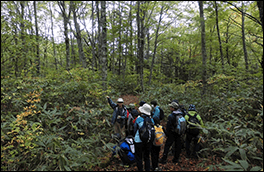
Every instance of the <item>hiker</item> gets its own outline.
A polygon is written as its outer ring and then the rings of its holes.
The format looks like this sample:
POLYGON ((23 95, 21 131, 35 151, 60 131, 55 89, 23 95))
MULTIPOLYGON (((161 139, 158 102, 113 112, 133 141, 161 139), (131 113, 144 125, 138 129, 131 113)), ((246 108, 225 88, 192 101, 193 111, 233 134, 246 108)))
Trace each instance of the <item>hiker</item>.
POLYGON ((168 119, 165 132, 167 138, 164 149, 163 156, 159 161, 160 163, 165 164, 167 163, 167 158, 169 150, 173 143, 175 142, 175 148, 174 154, 173 163, 177 163, 179 162, 179 158, 181 151, 182 144, 181 143, 181 135, 177 134, 175 130, 176 119, 176 115, 174 114, 180 115, 178 114, 182 114, 182 113, 179 108, 180 108, 178 103, 174 102, 171 102, 171 104, 169 104, 169 106, 171 113, 168 117, 168 119))
POLYGON ((149 118, 152 122, 154 126, 154 121, 151 117, 151 106, 148 104, 146 103, 144 104, 138 108, 141 114, 136 120, 135 124, 134 125, 134 130, 135 136, 134 138, 135 142, 135 146, 136 150, 135 152, 137 165, 138 171, 143 171, 143 168, 142 155, 144 155, 145 169, 146 171, 150 171, 150 157, 149 157, 152 145, 153 144, 152 141, 148 142, 142 142, 141 138, 140 140, 139 130, 143 125, 145 120, 149 121, 149 118))
POLYGON ((171 102, 176 102, 179 106, 180 109, 183 114, 183 116, 187 115, 187 111, 184 107, 184 105, 180 104, 177 99, 175 99, 171 102))
POLYGON ((136 111, 135 106, 132 102, 131 105, 130 103, 128 107, 127 111, 128 109, 127 115, 125 122, 126 123, 125 128, 125 130, 126 136, 130 135, 134 136, 134 125, 135 121, 139 114, 137 110, 136 111))
POLYGON ((134 140, 132 136, 127 136, 126 138, 122 139, 121 140, 121 135, 119 133, 115 133, 113 136, 113 138, 117 144, 117 145, 113 147, 113 151, 112 155, 113 157, 116 153, 116 150, 122 162, 122 164, 124 167, 128 167, 134 163, 135 163, 135 153, 134 140))
POLYGON ((161 112, 160 108, 157 103, 157 101, 153 100, 154 101, 150 101, 152 102, 150 103, 153 109, 152 113, 152 117, 154 120, 155 124, 160 124, 160 121, 164 118, 160 115, 162 115, 161 112))
MULTIPOLYGON (((183 113, 183 116, 187 115, 188 113, 186 109, 185 109, 183 104, 180 104, 178 100, 177 99, 173 99, 175 100, 172 100, 172 102, 176 102, 179 106, 180 111, 183 113)), ((181 141, 182 149, 185 145, 185 137, 181 137, 181 141)), ((173 148, 175 148, 174 144, 175 144, 174 142, 171 149, 171 153, 174 154, 175 153, 175 149, 173 148)))
POLYGON ((113 102, 109 96, 107 96, 108 102, 112 108, 114 110, 113 115, 111 122, 114 126, 114 133, 120 133, 122 138, 126 137, 125 136, 125 119, 127 115, 127 109, 125 105, 123 105, 124 102, 122 98, 118 98, 117 103, 117 104, 113 102))
POLYGON ((197 153, 199 151, 200 145, 198 142, 199 138, 199 133, 203 132, 198 128, 190 124, 191 121, 191 123, 200 124, 201 126, 205 126, 204 125, 203 121, 201 117, 197 112, 195 106, 196 105, 191 104, 189 105, 188 114, 184 116, 188 124, 187 126, 186 135, 186 143, 185 141, 186 146, 186 150, 187 158, 189 158, 192 156, 196 159, 198 158, 197 153), (192 154, 190 151, 190 146, 192 139, 194 143, 194 148, 192 154))

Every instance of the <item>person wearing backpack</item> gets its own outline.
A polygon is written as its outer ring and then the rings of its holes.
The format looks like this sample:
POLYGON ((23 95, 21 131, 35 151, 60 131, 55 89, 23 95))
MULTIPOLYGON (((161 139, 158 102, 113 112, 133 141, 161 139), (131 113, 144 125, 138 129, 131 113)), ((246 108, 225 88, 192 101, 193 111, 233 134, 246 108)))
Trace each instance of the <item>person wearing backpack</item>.
POLYGON ((126 138, 122 139, 121 140, 121 135, 119 133, 115 133, 113 136, 113 138, 117 144, 117 145, 113 147, 112 153, 112 157, 117 154, 115 153, 117 152, 121 160, 124 167, 128 167, 135 163, 135 153, 134 140, 132 136, 127 136, 126 138))
POLYGON ((139 114, 137 110, 136 111, 135 106, 132 102, 130 105, 129 103, 129 108, 127 110, 127 116, 125 121, 126 125, 125 126, 126 136, 132 135, 133 137, 134 135, 134 126, 135 120, 139 114))
POLYGON ((125 119, 127 115, 127 109, 125 105, 123 105, 124 102, 122 98, 118 98, 117 103, 117 104, 113 102, 109 96, 107 96, 108 102, 112 109, 114 110, 111 122, 112 125, 114 125, 114 133, 120 133, 122 138, 126 137, 125 136, 125 119))
POLYGON ((176 99, 175 99, 171 102, 177 102, 175 103, 179 104, 179 108, 185 117, 185 114, 186 116, 188 112, 187 111, 184 107, 184 105, 179 103, 180 102, 176 99))
POLYGON ((171 104, 169 104, 169 106, 171 113, 168 117, 168 119, 165 132, 167 138, 164 149, 163 156, 159 161, 161 163, 166 165, 168 153, 170 148, 175 141, 175 149, 174 154, 173 163, 178 163, 182 147, 181 138, 185 131, 185 127, 187 126, 182 125, 181 128, 178 128, 178 123, 177 119, 181 119, 182 120, 184 119, 186 125, 186 122, 183 116, 182 117, 182 113, 179 108, 180 108, 178 103, 174 102, 171 102, 171 104))
POLYGON ((140 111, 141 116, 137 117, 137 118, 134 125, 134 132, 135 138, 134 136, 135 146, 135 152, 136 160, 138 171, 143 171, 143 166, 142 157, 144 154, 145 169, 146 171, 150 171, 150 153, 154 139, 155 135, 154 126, 154 121, 151 117, 151 107, 149 104, 145 103, 137 109, 140 111), (145 141, 145 133, 147 133, 147 136, 151 136, 146 139, 145 141))
POLYGON ((160 124, 160 122, 164 117, 164 113, 162 109, 158 106, 157 101, 153 100, 155 101, 151 101, 151 105, 153 109, 152 113, 152 117, 154 120, 155 124, 160 124))
POLYGON ((192 155, 194 158, 198 158, 197 153, 199 150, 200 145, 199 145, 198 141, 199 137, 199 133, 202 132, 199 128, 194 125, 191 124, 198 124, 202 126, 204 126, 204 125, 203 121, 201 117, 197 112, 195 106, 196 105, 191 104, 189 105, 188 114, 184 116, 187 122, 186 140, 185 145, 186 146, 186 150, 187 158, 190 158, 192 155), (192 139, 194 142, 194 147, 193 152, 191 155, 190 146, 192 139))

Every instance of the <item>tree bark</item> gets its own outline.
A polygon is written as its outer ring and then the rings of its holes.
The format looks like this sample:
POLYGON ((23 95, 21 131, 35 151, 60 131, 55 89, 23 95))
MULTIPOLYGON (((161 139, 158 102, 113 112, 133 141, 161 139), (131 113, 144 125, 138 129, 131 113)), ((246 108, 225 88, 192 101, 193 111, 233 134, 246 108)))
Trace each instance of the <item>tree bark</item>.
POLYGON ((244 12, 243 3, 242 1, 242 6, 241 10, 243 11, 242 14, 242 34, 243 48, 245 63, 245 68, 247 72, 248 70, 248 56, 246 46, 245 34, 244 25, 244 21, 245 17, 243 16, 245 16, 244 12))
POLYGON ((71 10, 69 10, 69 14, 67 16, 66 11, 65 1, 58 1, 58 4, 61 10, 64 24, 64 34, 65 38, 66 52, 66 70, 69 70, 69 66, 70 66, 69 62, 70 56, 70 48, 69 41, 68 32, 68 28, 67 26, 69 22, 69 18, 70 16, 71 10))
POLYGON ((138 36, 138 50, 139 68, 139 72, 140 78, 139 82, 140 82, 141 91, 144 92, 143 76, 143 72, 144 54, 144 38, 145 36, 144 31, 145 33, 144 25, 145 11, 140 8, 141 4, 140 5, 140 1, 137 1, 137 18, 138 36), (142 13, 142 15, 139 14, 142 13))
POLYGON ((51 25, 52 37, 53 51, 54 59, 55 61, 53 62, 56 64, 54 64, 57 71, 58 67, 57 64, 56 51, 54 38, 54 34, 53 19, 51 5, 52 2, 49 2, 50 13, 51 17, 51 25))
POLYGON ((161 8, 159 20, 155 36, 154 50, 150 69, 149 81, 149 85, 151 84, 152 74, 154 64, 155 56, 156 56, 157 42, 159 34, 159 30, 161 21, 162 20, 163 10, 164 6, 161 7, 161 8))
MULTIPOLYGON (((119 36, 118 40, 119 38, 119 42, 118 46, 119 52, 118 51, 119 56, 118 61, 119 62, 118 67, 119 65, 118 71, 118 75, 121 75, 121 68, 123 67, 122 58, 122 39, 121 41, 122 37, 121 39, 122 30, 123 29, 119 28, 119 35, 117 36, 119 36)), ((119 0, 119 12, 118 10, 119 16, 119 26, 122 26, 122 12, 120 3, 121 3, 119 0)))
MULTIPOLYGON (((259 15, 262 28, 262 33, 263 31, 263 1, 257 1, 257 5, 259 10, 259 15)), ((262 55, 262 59, 260 63, 261 63, 262 71, 263 73, 263 53, 262 55)))
POLYGON ((98 67, 100 71, 101 69, 101 51, 99 47, 101 44, 102 44, 101 41, 102 40, 101 37, 101 24, 102 26, 101 22, 100 13, 99 5, 99 1, 96 1, 97 18, 98 20, 98 33, 97 37, 98 43, 99 46, 97 48, 97 54, 99 58, 98 59, 98 67))
POLYGON ((200 14, 201 26, 201 41, 202 57, 203 57, 202 64, 203 68, 202 75, 202 80, 203 86, 202 93, 201 93, 203 98, 206 93, 206 88, 207 86, 206 81, 207 73, 206 64, 207 58, 206 49, 205 32, 205 23, 204 18, 203 5, 203 1, 198 1, 200 14))
POLYGON ((73 1, 70 1, 71 7, 71 9, 73 13, 73 18, 76 31, 76 34, 74 34, 77 40, 78 47, 79 59, 81 65, 82 63, 82 67, 85 68, 86 68, 85 58, 84 55, 83 48, 82 39, 80 27, 77 21, 77 13, 76 15, 77 10, 73 1))
POLYGON ((38 27, 37 16, 36 1, 33 1, 34 7, 35 24, 36 36, 36 49, 37 53, 36 58, 37 66, 36 64, 37 73, 40 74, 40 63, 39 48, 39 40, 38 27))
POLYGON ((216 19, 217 32, 218 36, 219 45, 221 60, 222 64, 222 68, 224 71, 224 61, 222 47, 220 33, 218 21, 218 10, 217 3, 218 2, 214 1, 215 5, 216 19))
POLYGON ((102 72, 103 90, 106 91, 107 89, 107 28, 106 21, 107 23, 106 18, 106 1, 101 1, 101 10, 102 26, 102 42, 101 40, 102 46, 102 72))

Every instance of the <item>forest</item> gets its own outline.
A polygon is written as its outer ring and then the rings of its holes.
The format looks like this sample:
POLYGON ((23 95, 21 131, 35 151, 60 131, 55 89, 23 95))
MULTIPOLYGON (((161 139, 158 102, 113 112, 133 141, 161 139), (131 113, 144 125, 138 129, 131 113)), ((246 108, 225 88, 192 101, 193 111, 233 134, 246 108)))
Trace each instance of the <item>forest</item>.
POLYGON ((165 118, 162 124, 166 126, 166 120, 170 112, 168 105, 173 99, 177 99, 186 108, 191 104, 195 105, 204 122, 199 161, 187 161, 184 156, 184 151, 179 165, 161 165, 161 171, 197 171, 263 171, 263 1, 1 1, 1 171, 76 171, 110 171, 137 170, 135 166, 128 169, 119 166, 118 161, 111 158, 112 148, 115 144, 112 138, 113 128, 111 121, 113 110, 108 104, 106 96, 110 96, 113 101, 123 96, 125 105, 133 103, 137 106, 141 100, 149 102, 155 99, 164 110, 165 118))

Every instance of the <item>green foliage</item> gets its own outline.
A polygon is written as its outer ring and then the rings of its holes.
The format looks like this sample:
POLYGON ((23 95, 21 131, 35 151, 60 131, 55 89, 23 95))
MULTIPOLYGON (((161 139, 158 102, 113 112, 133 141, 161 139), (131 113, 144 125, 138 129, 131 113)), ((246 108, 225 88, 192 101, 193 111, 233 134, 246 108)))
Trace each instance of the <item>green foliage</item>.
MULTIPOLYGON (((225 163, 214 165, 221 169, 230 170, 258 170, 263 168, 263 95, 263 77, 258 74, 254 75, 257 77, 252 77, 245 79, 246 76, 238 75, 237 77, 220 74, 219 75, 215 75, 207 80, 207 95, 201 97, 201 90, 203 87, 201 80, 189 81, 184 84, 174 85, 176 84, 165 84, 158 87, 153 87, 141 96, 147 103, 154 99, 158 101, 158 103, 165 111, 166 116, 170 115, 170 110, 166 107, 171 100, 176 99, 188 109, 189 104, 195 104, 198 112, 202 117, 205 123, 205 127, 202 128, 204 141, 201 144, 203 148, 200 152, 200 156, 205 158, 211 155, 217 155, 224 158, 223 159, 225 163)), ((217 169, 213 167, 209 169, 217 169)))
MULTIPOLYGON (((102 99, 102 92, 99 84, 96 83, 96 75, 92 75, 88 78, 85 71, 71 71, 73 78, 63 79, 45 78, 47 79, 35 78, 16 78, 2 77, 1 84, 1 166, 1 170, 91 170, 93 166, 98 165, 101 163, 98 157, 101 157, 108 153, 113 145, 110 141, 111 137, 112 128, 109 121, 112 117, 106 114, 109 112, 109 107, 104 105, 100 100, 102 99)), ((67 74, 57 75, 58 78, 63 78, 67 74)))
POLYGON ((133 74, 125 76, 125 78, 123 78, 123 75, 113 75, 113 74, 108 72, 108 83, 110 87, 115 88, 114 91, 112 88, 110 94, 117 94, 113 92, 118 90, 118 94, 136 94, 137 92, 136 90, 138 85, 137 84, 137 78, 140 76, 137 74, 133 74))

